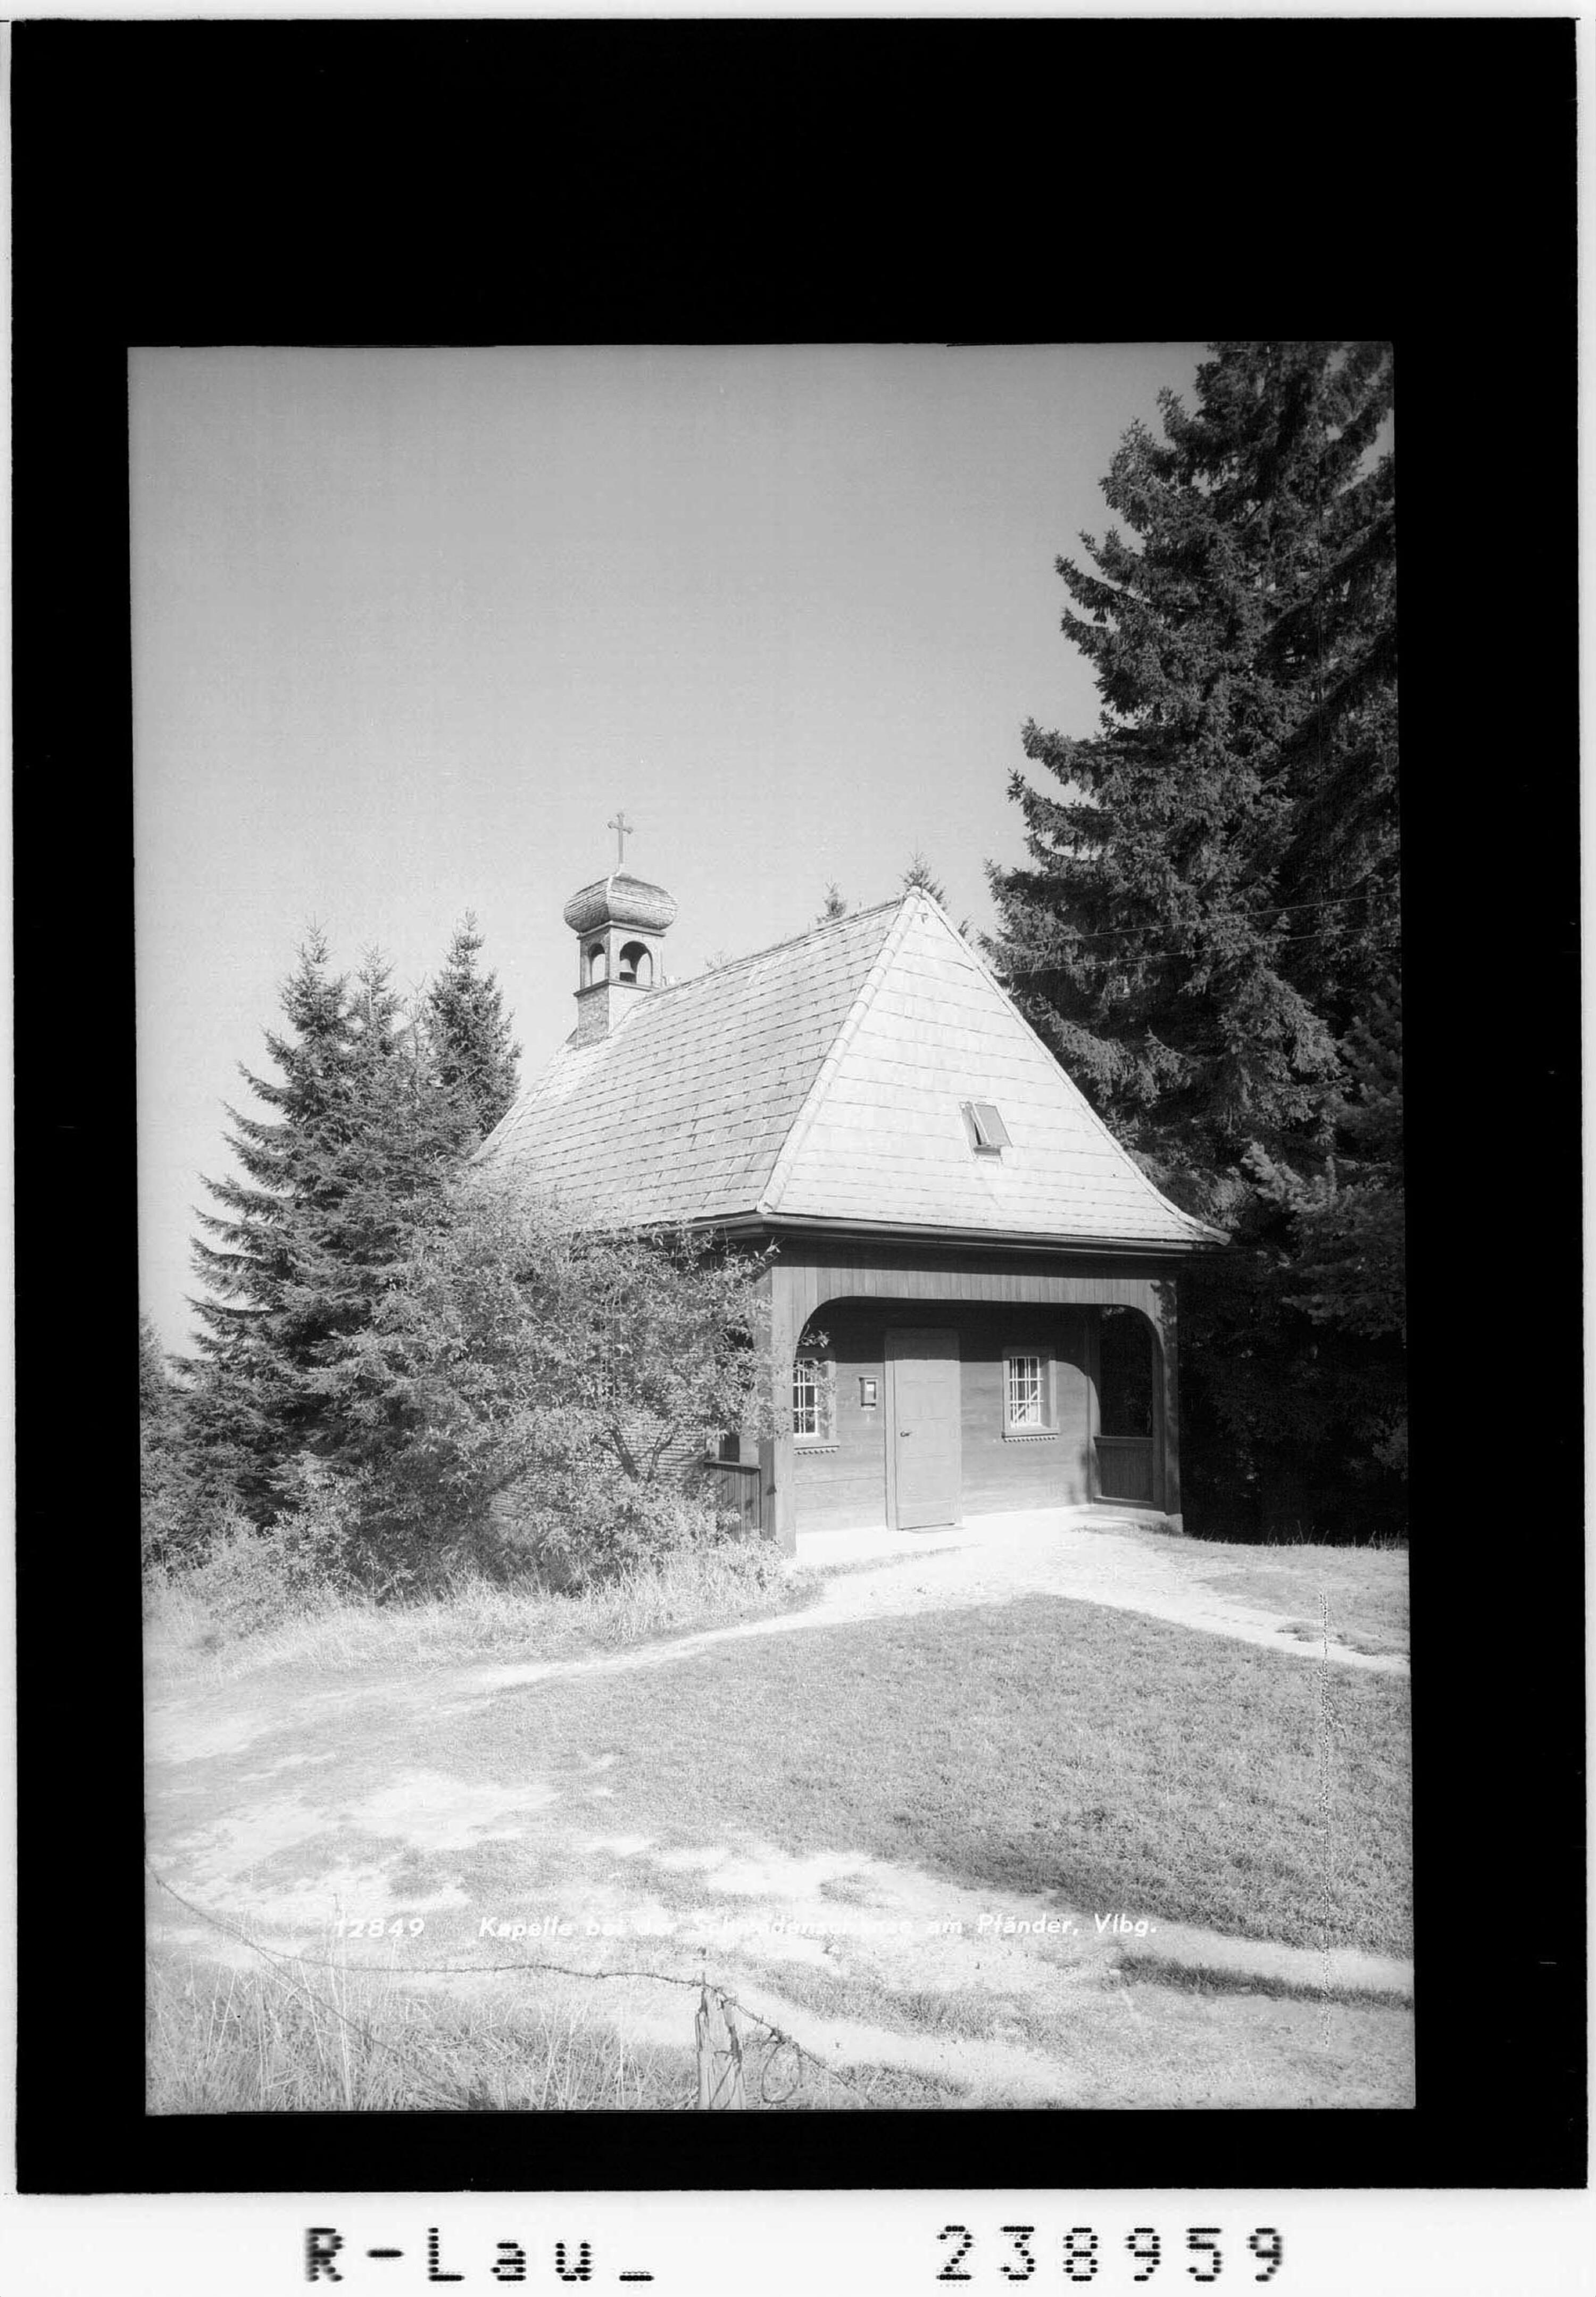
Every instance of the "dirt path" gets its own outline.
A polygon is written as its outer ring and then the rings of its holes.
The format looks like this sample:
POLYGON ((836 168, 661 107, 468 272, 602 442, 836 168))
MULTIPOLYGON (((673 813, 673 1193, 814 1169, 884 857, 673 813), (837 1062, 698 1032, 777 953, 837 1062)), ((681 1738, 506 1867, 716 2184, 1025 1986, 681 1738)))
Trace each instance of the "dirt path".
MULTIPOLYGON (((1320 1664, 1400 1672, 1403 1660, 1294 1638, 1280 1615, 1234 1599, 1200 1576, 1213 1566, 1196 1544, 1133 1530, 1017 1516, 835 1568, 816 1605, 762 1620, 575 1661, 457 1666, 345 1678, 261 1677, 155 1700, 147 1710, 151 1850, 158 1871, 199 1905, 282 1948, 325 1955, 338 1917, 424 1916, 420 1943, 337 1945, 352 1960, 456 1965, 488 1972, 507 1956, 550 1957, 534 1926, 551 1913, 581 1917, 555 1952, 588 1968, 624 1959, 636 1981, 588 1989, 633 2038, 682 2039, 681 1996, 646 1974, 708 1965, 829 2063, 899 2066, 957 2086, 959 2103, 1401 2104, 1408 2046, 1404 2016, 1387 2005, 1411 1994, 1409 1963, 1276 1944, 1143 1919, 1137 1909, 1019 1905, 863 1851, 805 1854, 743 1837, 685 1843, 604 1824, 615 1777, 597 1753, 571 1770, 494 1781, 473 1771, 471 1750, 535 1684, 674 1666, 728 1641, 1050 1594, 1129 1610, 1320 1664), (481 1865, 502 1853, 503 1888, 484 1898, 481 1865), (483 1917, 524 1925, 521 1939, 481 1933, 483 1917)), ((152 1890, 152 1931, 208 1957, 248 1955, 152 1890)))
POLYGON ((1035 1593, 1067 1598, 1131 1610, 1303 1659, 1403 1675, 1409 1661, 1400 1655, 1366 1653, 1332 1634, 1311 1642, 1288 1631, 1285 1615, 1239 1600, 1210 1583, 1212 1551, 1197 1543, 1062 1513, 1041 1516, 1028 1512, 982 1519, 978 1529, 927 1535, 909 1552, 885 1548, 868 1562, 850 1559, 851 1539, 810 1543, 805 1560, 833 1571, 816 1606, 630 1651, 572 1661, 504 1666, 473 1671, 475 1686, 504 1689, 568 1672, 602 1673, 667 1664, 719 1642, 957 1606, 999 1604, 1035 1593))

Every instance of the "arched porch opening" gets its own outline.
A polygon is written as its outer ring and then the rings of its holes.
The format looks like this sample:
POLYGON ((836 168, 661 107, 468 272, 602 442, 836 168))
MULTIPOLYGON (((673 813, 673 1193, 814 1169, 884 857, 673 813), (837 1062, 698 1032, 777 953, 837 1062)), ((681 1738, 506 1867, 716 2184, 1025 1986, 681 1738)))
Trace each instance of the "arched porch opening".
MULTIPOLYGON (((1064 1263, 975 1252, 932 1256, 886 1247, 875 1253, 816 1248, 790 1237, 766 1276, 770 1378, 777 1433, 759 1444, 764 1528, 789 1553, 801 1530, 928 1529, 983 1515, 1115 1501, 1151 1483, 1153 1496, 1139 1503, 1174 1515, 1180 1506, 1174 1458, 1172 1289, 1163 1270, 1083 1255, 1064 1263), (1135 1330, 1153 1332, 1151 1434, 1122 1439, 1153 1448, 1138 1482, 1112 1470, 1106 1492, 1098 1463, 1103 1309, 1132 1310, 1135 1330)), ((1132 1428, 1148 1425, 1148 1375, 1131 1365, 1111 1418, 1132 1428)), ((1118 1333, 1110 1339, 1111 1361, 1119 1362, 1118 1333)))

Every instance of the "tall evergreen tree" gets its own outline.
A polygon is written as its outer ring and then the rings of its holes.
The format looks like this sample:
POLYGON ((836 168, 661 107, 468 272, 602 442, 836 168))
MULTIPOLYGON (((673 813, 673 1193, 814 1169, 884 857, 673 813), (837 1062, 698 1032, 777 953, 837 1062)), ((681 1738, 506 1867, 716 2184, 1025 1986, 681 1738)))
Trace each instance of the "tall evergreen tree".
POLYGON ((442 971, 426 992, 425 1017, 432 1058, 442 1089, 461 1108, 476 1140, 485 1137, 513 1104, 517 1091, 520 1047, 512 1041, 512 1017, 506 1015, 495 974, 479 969, 483 943, 474 915, 468 911, 454 935, 442 971))
POLYGON ((1030 1014, 1123 1135, 1202 1190, 1253 1141, 1281 1141, 1314 1124, 1338 1073, 1337 1040, 1394 979, 1397 925, 1394 461, 1370 457, 1391 404, 1391 358, 1381 344, 1223 343, 1198 371, 1197 410, 1164 392, 1164 440, 1133 424, 1115 456, 1103 490, 1134 534, 1082 538, 1094 571, 1057 562, 1074 604, 1061 627, 1093 664, 1105 708, 1097 737, 1076 740, 1026 725, 1024 751, 1061 786, 1054 795, 1013 775, 1032 866, 990 872, 1001 924, 994 951, 1030 1014))
POLYGON ((320 930, 313 928, 299 950, 296 968, 280 992, 286 1032, 267 1031, 266 1047, 281 1077, 259 1077, 240 1064, 240 1074, 270 1116, 263 1118, 226 1108, 234 1129, 226 1138, 243 1174, 203 1182, 222 1210, 197 1214, 202 1232, 192 1246, 193 1264, 207 1292, 189 1301, 199 1320, 199 1355, 193 1368, 192 1424, 196 1447, 230 1470, 240 1496, 254 1513, 270 1512, 272 1470, 310 1433, 317 1412, 302 1390, 302 1374, 320 1331, 306 1325, 294 1293, 297 1225, 322 1189, 317 1150, 341 1137, 351 1045, 349 983, 330 971, 330 951, 320 930))
POLYGON ((228 1141, 243 1175, 205 1181, 222 1211, 201 1214, 193 1263, 211 1295, 191 1302, 200 1319, 200 1354, 186 1410, 193 1441, 218 1473, 225 1466, 243 1504, 260 1519, 274 1512, 287 1464, 303 1453, 337 1457, 341 1437, 335 1369, 344 1348, 403 1264, 414 1229, 459 1157, 463 1132, 457 1107, 436 1081, 424 1033, 407 1022, 381 957, 367 957, 353 984, 332 974, 325 938, 313 931, 281 996, 288 1030, 266 1036, 278 1079, 241 1071, 269 1117, 232 1111, 228 1141))
MULTIPOLYGON (((1364 1498, 1400 1450, 1400 1346, 1353 1299, 1401 1291, 1400 1166, 1385 1154, 1367 1159, 1353 1196, 1341 1177, 1369 1111, 1371 1050, 1353 1036, 1361 1022, 1398 1009, 1398 922, 1394 457, 1378 449, 1393 399, 1390 349, 1379 343, 1219 343, 1198 372, 1195 408, 1164 392, 1162 440, 1135 423, 1116 451, 1103 490, 1127 529, 1082 538, 1088 564, 1057 561, 1072 605, 1062 628, 1093 664, 1104 708, 1096 736, 1075 739, 1026 725, 1024 748, 1057 787, 1010 779, 1024 819, 1029 867, 989 869, 1000 928, 988 948, 1026 1012, 1107 1119, 1174 1197, 1233 1231, 1242 1253, 1188 1283, 1189 1445, 1197 1487, 1334 1481, 1336 1456, 1372 1461, 1364 1498)), ((1383 1115, 1400 1116, 1399 1066, 1383 1115)))

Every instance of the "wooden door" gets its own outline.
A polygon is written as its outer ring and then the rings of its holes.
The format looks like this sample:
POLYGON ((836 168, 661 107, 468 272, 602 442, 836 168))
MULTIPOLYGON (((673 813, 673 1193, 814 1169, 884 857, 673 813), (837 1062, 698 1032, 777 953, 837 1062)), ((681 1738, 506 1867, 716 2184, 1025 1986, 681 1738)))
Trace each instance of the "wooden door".
POLYGON ((956 1524, 961 1519, 960 1363, 958 1335, 954 1330, 897 1329, 887 1333, 893 1381, 892 1406, 894 1517, 897 1528, 924 1528, 956 1524))

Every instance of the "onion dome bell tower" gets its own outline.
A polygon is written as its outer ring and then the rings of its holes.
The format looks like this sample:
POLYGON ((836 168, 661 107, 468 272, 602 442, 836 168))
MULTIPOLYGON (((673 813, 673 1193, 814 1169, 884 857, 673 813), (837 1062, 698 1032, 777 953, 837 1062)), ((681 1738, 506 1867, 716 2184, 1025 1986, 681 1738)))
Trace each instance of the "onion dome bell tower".
POLYGON ((608 1033, 621 1022, 638 995, 663 984, 662 957, 664 934, 677 915, 677 903, 663 888, 617 869, 603 878, 581 888, 565 903, 563 918, 577 937, 579 951, 578 1016, 575 1037, 578 1043, 608 1033))

